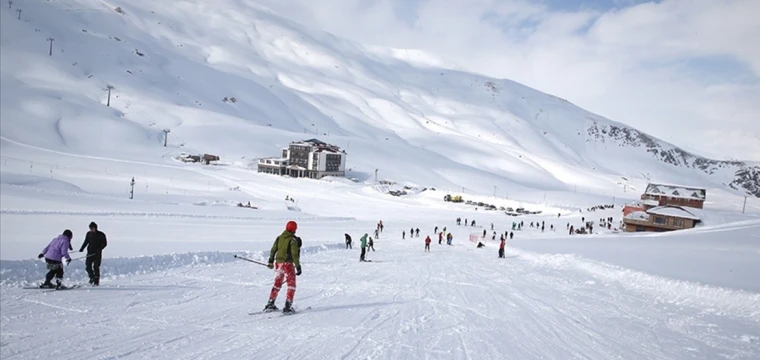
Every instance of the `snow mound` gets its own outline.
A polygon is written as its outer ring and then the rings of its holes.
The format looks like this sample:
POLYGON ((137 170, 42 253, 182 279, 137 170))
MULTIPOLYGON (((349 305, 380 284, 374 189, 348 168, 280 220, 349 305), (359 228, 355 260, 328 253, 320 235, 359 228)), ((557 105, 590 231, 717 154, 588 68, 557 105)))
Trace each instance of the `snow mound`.
POLYGON ((24 187, 41 189, 66 192, 85 193, 82 189, 75 185, 65 181, 33 175, 28 175, 6 172, 2 172, 0 178, 0 183, 7 185, 24 187))

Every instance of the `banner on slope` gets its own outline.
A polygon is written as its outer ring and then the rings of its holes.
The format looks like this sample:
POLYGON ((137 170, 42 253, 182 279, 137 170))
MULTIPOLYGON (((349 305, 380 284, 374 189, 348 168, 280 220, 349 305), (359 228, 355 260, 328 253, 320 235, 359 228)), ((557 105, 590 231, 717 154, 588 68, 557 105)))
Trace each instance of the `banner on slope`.
POLYGON ((469 237, 469 241, 473 243, 477 243, 480 241, 481 235, 477 233, 471 233, 469 237))

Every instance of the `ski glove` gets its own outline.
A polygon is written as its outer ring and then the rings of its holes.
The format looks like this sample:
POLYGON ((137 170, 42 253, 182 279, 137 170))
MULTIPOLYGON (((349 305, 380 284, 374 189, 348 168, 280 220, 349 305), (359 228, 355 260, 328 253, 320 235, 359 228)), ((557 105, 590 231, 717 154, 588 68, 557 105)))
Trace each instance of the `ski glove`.
POLYGON ((271 263, 268 263, 267 266, 269 269, 273 269, 274 267, 275 266, 271 263))
POLYGON ((299 264, 296 268, 296 276, 300 276, 302 273, 301 267, 299 264))
POLYGON ((44 257, 44 253, 43 255, 42 253, 38 255, 38 259, 42 259, 44 257))

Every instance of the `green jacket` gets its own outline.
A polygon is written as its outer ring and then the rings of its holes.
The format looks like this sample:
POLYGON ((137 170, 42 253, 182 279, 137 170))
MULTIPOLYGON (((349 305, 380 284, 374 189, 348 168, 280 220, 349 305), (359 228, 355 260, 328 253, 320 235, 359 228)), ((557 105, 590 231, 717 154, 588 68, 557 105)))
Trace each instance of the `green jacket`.
POLYGON ((361 240, 361 248, 366 248, 367 244, 367 240, 368 234, 366 233, 361 237, 360 242, 361 240))
POLYGON ((292 233, 284 230, 283 233, 276 238, 270 252, 269 263, 274 263, 275 261, 279 263, 289 262, 294 264, 296 267, 300 266, 299 256, 300 258, 300 240, 292 233))

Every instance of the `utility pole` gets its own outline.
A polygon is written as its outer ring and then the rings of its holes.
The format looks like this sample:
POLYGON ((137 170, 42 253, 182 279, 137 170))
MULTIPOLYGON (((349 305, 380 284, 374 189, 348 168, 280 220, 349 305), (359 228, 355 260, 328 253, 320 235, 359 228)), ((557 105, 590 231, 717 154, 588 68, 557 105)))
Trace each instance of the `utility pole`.
POLYGON ((21 14, 22 10, 20 9, 15 10, 17 11, 18 15, 18 20, 21 20, 21 14))
POLYGON ((131 180, 130 184, 131 186, 130 195, 130 199, 133 199, 134 193, 134 189, 135 181, 134 176, 131 180))
POLYGON ((111 89, 112 90, 114 88, 111 84, 107 85, 108 96, 107 99, 107 106, 111 107, 110 106, 111 89))
POLYGON ((168 139, 168 133, 172 130, 168 129, 164 129, 163 131, 165 135, 164 147, 168 146, 167 145, 168 139))
POLYGON ((54 38, 49 38, 46 40, 50 42, 50 45, 49 56, 52 56, 52 49, 54 38))
POLYGON ((743 208, 742 210, 742 214, 746 213, 745 212, 747 199, 749 197, 745 195, 744 200, 743 208))
POLYGON ((494 188, 494 197, 496 197, 496 192, 497 186, 493 186, 494 188))
POLYGON ((378 180, 378 169, 375 169, 375 181, 377 184, 378 180))
POLYGON ((9 7, 10 10, 12 7, 13 1, 11 0, 8 1, 9 7))

